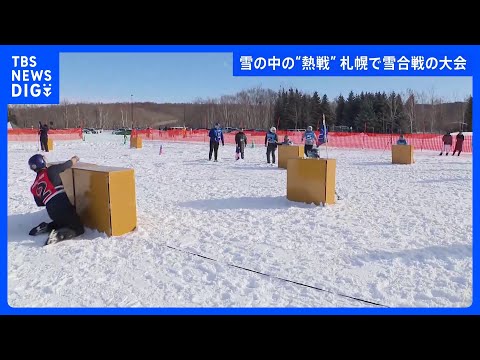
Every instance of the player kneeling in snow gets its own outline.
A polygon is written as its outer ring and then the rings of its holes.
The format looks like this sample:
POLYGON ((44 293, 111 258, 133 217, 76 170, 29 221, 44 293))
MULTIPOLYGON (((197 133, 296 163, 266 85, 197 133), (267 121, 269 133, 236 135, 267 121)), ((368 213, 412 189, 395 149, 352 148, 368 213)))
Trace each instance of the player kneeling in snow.
POLYGON ((39 225, 31 230, 29 234, 34 236, 43 233, 49 233, 49 236, 45 244, 46 245, 73 238, 84 233, 84 227, 74 207, 70 202, 64 188, 60 175, 65 170, 71 167, 80 160, 76 155, 64 163, 47 166, 44 156, 40 154, 36 154, 30 158, 28 162, 30 169, 36 172, 36 177, 31 189, 35 201, 38 206, 45 206, 48 214, 53 221, 49 223, 43 222, 39 225))

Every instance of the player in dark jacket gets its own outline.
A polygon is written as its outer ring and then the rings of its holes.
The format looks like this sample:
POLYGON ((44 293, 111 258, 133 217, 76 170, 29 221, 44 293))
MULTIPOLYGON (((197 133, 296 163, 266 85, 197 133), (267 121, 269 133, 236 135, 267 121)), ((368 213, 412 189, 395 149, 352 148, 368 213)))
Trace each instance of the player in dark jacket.
POLYGON ((53 221, 49 223, 44 222, 31 230, 29 234, 34 236, 43 233, 50 233, 45 245, 51 244, 59 241, 73 238, 84 233, 84 227, 81 220, 76 212, 75 208, 70 202, 64 188, 60 175, 64 171, 78 162, 79 158, 76 155, 64 163, 48 166, 44 157, 40 154, 36 154, 29 159, 28 163, 30 168, 36 173, 36 177, 31 189, 35 201, 38 207, 45 206, 48 214, 53 221))
POLYGON ((445 152, 447 157, 451 147, 453 140, 452 135, 448 132, 447 132, 443 135, 442 139, 443 143, 443 148, 439 155, 442 155, 444 151, 445 152))
POLYGON ((237 155, 236 160, 238 160, 240 156, 242 160, 243 158, 244 160, 244 151, 247 144, 247 138, 242 128, 235 136, 236 149, 236 153, 237 155))
POLYGON ((42 125, 40 121, 39 124, 39 135, 40 139, 41 149, 43 151, 49 152, 48 145, 48 134, 49 128, 47 124, 46 123, 42 125))
POLYGON ((456 156, 460 156, 460 152, 461 153, 463 148, 464 136, 462 132, 461 131, 457 134, 456 138, 456 142, 454 150, 452 154, 453 157, 458 150, 458 155, 456 156))
POLYGON ((209 162, 212 158, 212 153, 214 153, 214 161, 217 162, 219 143, 222 142, 222 146, 224 146, 224 138, 222 129, 220 128, 220 124, 216 123, 214 128, 213 128, 209 131, 210 143, 209 158, 209 162))
POLYGON ((265 140, 265 145, 267 148, 267 153, 266 151, 267 159, 267 163, 270 163, 270 154, 272 158, 272 164, 275 164, 275 153, 277 148, 278 142, 278 136, 276 133, 276 128, 271 126, 270 131, 266 133, 265 140))

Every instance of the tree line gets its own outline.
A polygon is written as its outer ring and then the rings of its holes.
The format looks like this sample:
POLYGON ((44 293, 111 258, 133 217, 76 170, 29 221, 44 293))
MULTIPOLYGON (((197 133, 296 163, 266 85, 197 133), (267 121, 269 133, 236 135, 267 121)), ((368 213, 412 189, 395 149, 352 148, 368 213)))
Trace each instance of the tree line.
POLYGON ((404 133, 457 131, 461 129, 465 131, 471 131, 472 125, 472 96, 464 101, 445 103, 432 95, 429 100, 425 94, 416 94, 410 90, 404 95, 393 92, 389 93, 383 92, 362 92, 356 95, 352 90, 345 99, 342 94, 330 102, 326 94, 320 97, 317 91, 311 95, 303 93, 297 90, 290 89, 280 91, 277 97, 274 110, 274 115, 280 128, 305 128, 310 125, 314 128, 321 127, 324 115, 326 124, 329 128, 336 127, 344 131, 386 133, 404 133))
POLYGON ((434 94, 418 93, 408 89, 405 93, 367 92, 355 93, 351 91, 345 98, 342 94, 331 100, 324 93, 321 97, 317 91, 311 94, 292 88, 277 91, 256 87, 214 99, 197 99, 193 102, 180 104, 144 102, 126 103, 70 103, 67 99, 56 105, 41 106, 29 105, 9 105, 8 110, 8 121, 17 126, 27 128, 38 127, 38 122, 46 123, 55 128, 85 127, 111 129, 123 127, 154 128, 163 128, 167 126, 185 126, 193 128, 209 128, 218 122, 225 126, 258 129, 267 129, 273 125, 281 129, 304 129, 309 125, 316 128, 322 125, 323 114, 327 125, 331 130, 339 129, 344 131, 385 133, 396 132, 421 132, 438 133, 446 131, 472 131, 472 96, 460 101, 445 102, 434 94))

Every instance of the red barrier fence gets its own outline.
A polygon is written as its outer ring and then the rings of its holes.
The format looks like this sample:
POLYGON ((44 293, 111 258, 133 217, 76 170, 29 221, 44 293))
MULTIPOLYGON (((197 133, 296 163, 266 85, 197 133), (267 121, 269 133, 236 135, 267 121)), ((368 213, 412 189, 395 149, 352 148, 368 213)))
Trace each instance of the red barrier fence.
MULTIPOLYGON (((8 141, 38 141, 39 139, 38 129, 14 128, 16 129, 8 129, 8 141)), ((71 129, 53 129, 48 131, 48 137, 54 140, 83 140, 83 133, 81 128, 73 128, 71 129)))
MULTIPOLYGON (((328 145, 333 147, 342 148, 371 149, 377 149, 382 150, 387 148, 392 142, 395 144, 399 136, 398 134, 351 133, 332 132, 328 134, 328 145)), ((178 141, 193 142, 209 142, 208 130, 158 130, 149 129, 145 130, 134 130, 131 135, 140 137, 144 140, 178 141)), ((436 134, 405 134, 408 144, 413 145, 416 150, 428 150, 439 151, 443 148, 442 135, 436 134)), ((8 129, 8 141, 38 141, 39 138, 37 129, 8 129)), ((65 129, 49 130, 49 138, 56 140, 81 140, 83 136, 82 128, 74 128, 72 129, 65 129)), ((265 138, 265 132, 253 131, 246 131, 247 140, 249 145, 253 143, 263 147, 265 138)), ((277 133, 281 142, 286 134, 294 144, 301 144, 302 132, 290 132, 279 130, 277 133)), ((472 134, 466 133, 463 147, 463 152, 472 153, 472 134)), ((225 143, 230 144, 234 144, 235 132, 224 134, 225 143)), ((453 138, 453 145, 455 145, 456 138, 454 133, 453 138)))
MULTIPOLYGON (((351 133, 333 132, 328 134, 328 146, 343 148, 370 149, 377 149, 382 150, 388 148, 392 143, 395 144, 400 134, 351 133)), ((177 141, 196 142, 209 142, 208 130, 150 130, 137 130, 132 133, 133 136, 138 136, 145 140, 177 141)), ((405 134, 404 136, 409 144, 414 146, 415 150, 427 150, 440 151, 443 147, 442 135, 436 134, 405 134)), ((259 132, 255 131, 251 132, 246 131, 247 140, 250 145, 253 141, 257 145, 264 146, 265 132, 259 132)), ((279 141, 282 141, 284 136, 288 135, 291 141, 295 144, 302 144, 301 138, 303 132, 290 132, 278 130, 277 133, 279 137, 279 141)), ((472 134, 464 134, 463 152, 472 153, 472 134)), ((224 141, 228 144, 234 144, 235 132, 224 134, 224 141)), ((453 146, 455 145, 456 139, 456 133, 453 136, 453 146)))

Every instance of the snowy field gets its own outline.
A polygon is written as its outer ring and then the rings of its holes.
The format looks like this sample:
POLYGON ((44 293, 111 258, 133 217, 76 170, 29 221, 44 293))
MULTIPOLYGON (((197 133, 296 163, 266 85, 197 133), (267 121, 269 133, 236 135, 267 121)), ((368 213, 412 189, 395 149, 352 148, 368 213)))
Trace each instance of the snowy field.
POLYGON ((328 149, 328 157, 337 159, 336 188, 340 199, 336 204, 323 207, 293 202, 286 200, 286 170, 266 165, 265 147, 247 148, 244 161, 234 162, 234 146, 219 147, 219 163, 208 162, 208 144, 163 143, 163 154, 159 155, 159 142, 143 141, 143 149, 131 149, 123 143, 123 137, 105 133, 86 136, 86 141, 55 142, 55 149, 46 155, 49 161, 64 161, 77 154, 83 162, 135 168, 138 228, 132 233, 112 238, 90 229, 79 239, 42 247, 47 235, 30 237, 27 232, 41 221, 48 221, 46 210, 36 206, 29 190, 35 176, 27 164, 28 158, 37 152, 37 143, 9 143, 8 186, 8 304, 13 307, 104 307, 313 308, 336 307, 348 308, 421 307, 469 307, 472 301, 472 155, 440 157, 437 152, 416 152, 414 165, 392 165, 390 151, 328 149))

